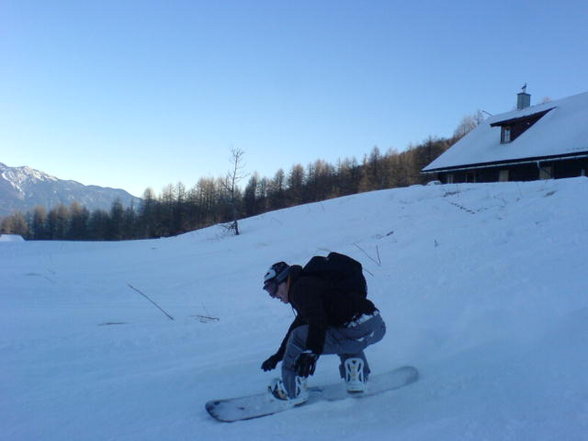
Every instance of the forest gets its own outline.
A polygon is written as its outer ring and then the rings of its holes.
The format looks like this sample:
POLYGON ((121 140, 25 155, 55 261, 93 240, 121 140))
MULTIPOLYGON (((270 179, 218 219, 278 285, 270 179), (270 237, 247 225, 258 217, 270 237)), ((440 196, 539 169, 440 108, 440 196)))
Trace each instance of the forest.
POLYGON ((257 173, 247 175, 241 170, 244 152, 238 150, 233 169, 226 176, 215 178, 200 178, 194 188, 188 189, 181 183, 167 185, 158 196, 151 188, 144 191, 141 205, 125 207, 119 201, 115 201, 109 210, 89 210, 75 202, 68 206, 59 205, 48 210, 40 206, 27 213, 15 213, 2 219, 0 227, 2 233, 21 234, 26 240, 105 240, 109 241, 154 238, 171 236, 216 224, 222 224, 234 233, 239 234, 237 220, 270 211, 362 192, 420 184, 424 184, 433 178, 421 173, 421 169, 454 144, 464 134, 457 131, 452 138, 438 138, 430 137, 420 144, 399 152, 392 149, 383 154, 377 146, 359 162, 355 158, 339 160, 335 165, 319 159, 307 165, 295 164, 287 173, 282 169, 278 170, 272 178, 262 177, 257 173))

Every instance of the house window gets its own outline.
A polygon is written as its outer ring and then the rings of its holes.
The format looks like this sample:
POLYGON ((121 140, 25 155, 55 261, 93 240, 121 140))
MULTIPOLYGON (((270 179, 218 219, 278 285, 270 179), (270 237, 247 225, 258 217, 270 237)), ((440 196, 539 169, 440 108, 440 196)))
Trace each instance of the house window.
POLYGON ((553 177, 553 167, 551 166, 543 166, 545 167, 540 167, 539 172, 539 179, 552 179, 553 177))
POLYGON ((505 169, 506 170, 500 170, 499 173, 499 179, 497 179, 501 182, 505 182, 509 181, 509 170, 505 169))
POLYGON ((511 141, 511 127, 509 126, 503 126, 501 130, 501 143, 503 144, 512 142, 511 141))
POLYGON ((531 127, 553 108, 550 108, 534 114, 524 116, 496 122, 490 124, 491 127, 501 127, 501 143, 504 144, 513 142, 526 131, 531 127))

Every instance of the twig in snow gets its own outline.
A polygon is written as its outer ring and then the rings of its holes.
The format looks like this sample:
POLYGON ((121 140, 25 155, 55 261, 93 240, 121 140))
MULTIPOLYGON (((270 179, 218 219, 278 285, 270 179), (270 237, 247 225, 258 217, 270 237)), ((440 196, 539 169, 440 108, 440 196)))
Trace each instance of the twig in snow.
POLYGON ((370 256, 365 250, 355 243, 353 244, 368 257, 368 258, 379 266, 381 266, 381 261, 379 253, 379 249, 376 245, 377 260, 370 256))
POLYGON ((194 315, 191 317, 195 317, 202 323, 206 323, 216 321, 220 321, 220 318, 216 317, 209 316, 205 315, 201 315, 197 314, 198 315, 194 315))
POLYGON ((144 297, 154 305, 164 314, 171 320, 174 320, 174 318, 164 310, 154 301, 150 298, 144 293, 140 290, 136 288, 128 282, 128 286, 133 290, 144 297))

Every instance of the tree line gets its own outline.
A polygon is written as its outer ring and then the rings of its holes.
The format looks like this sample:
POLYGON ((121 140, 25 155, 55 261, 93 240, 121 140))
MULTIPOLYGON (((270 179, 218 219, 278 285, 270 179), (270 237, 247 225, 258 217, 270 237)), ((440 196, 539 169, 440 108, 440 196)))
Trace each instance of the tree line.
MULTIPOLYGON (((335 165, 319 159, 305 166, 295 164, 287 173, 281 168, 272 178, 262 177, 257 173, 251 174, 243 190, 236 185, 235 174, 220 178, 201 178, 193 188, 188 189, 181 183, 166 186, 158 196, 150 189, 145 190, 141 204, 137 207, 125 207, 117 199, 108 210, 89 210, 75 202, 68 206, 60 205, 48 210, 40 206, 28 213, 16 213, 3 219, 0 225, 2 233, 19 234, 30 240, 121 240, 155 238, 175 235, 216 224, 228 223, 236 227, 236 218, 243 218, 282 208, 368 191, 426 183, 430 179, 419 171, 446 150, 464 134, 459 133, 450 138, 429 138, 420 144, 401 152, 391 149, 383 154, 377 146, 359 162, 355 158, 339 160, 335 165)), ((235 171, 240 164, 235 161, 235 171)), ((237 151, 242 157, 243 152, 237 151)))

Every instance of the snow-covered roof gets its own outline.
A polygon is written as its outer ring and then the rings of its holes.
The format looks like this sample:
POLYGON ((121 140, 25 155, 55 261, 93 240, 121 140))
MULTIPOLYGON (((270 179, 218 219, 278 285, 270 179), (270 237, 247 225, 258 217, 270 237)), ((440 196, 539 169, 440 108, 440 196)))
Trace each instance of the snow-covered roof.
POLYGON ((588 91, 574 96, 533 106, 523 109, 492 116, 484 121, 448 150, 423 169, 424 172, 437 171, 450 168, 469 167, 489 163, 511 161, 515 162, 531 158, 539 158, 578 154, 588 154, 588 91), (548 111, 533 125, 510 143, 501 143, 501 122, 522 118, 541 113, 548 111))

